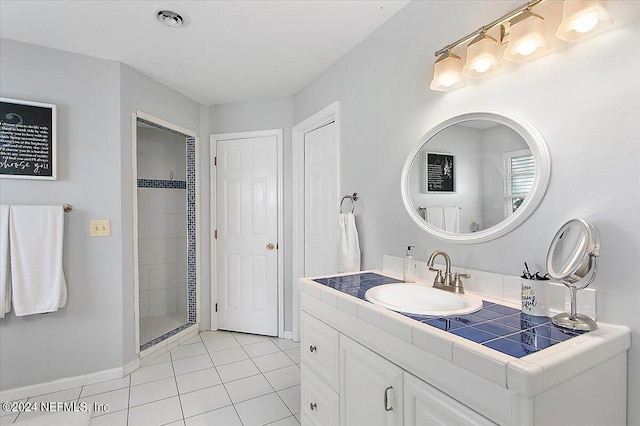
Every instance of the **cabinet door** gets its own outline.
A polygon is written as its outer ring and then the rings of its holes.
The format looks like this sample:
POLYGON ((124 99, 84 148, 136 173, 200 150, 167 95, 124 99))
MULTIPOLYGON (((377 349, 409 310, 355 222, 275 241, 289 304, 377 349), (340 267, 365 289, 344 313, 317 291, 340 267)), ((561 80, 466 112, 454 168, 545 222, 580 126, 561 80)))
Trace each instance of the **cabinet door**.
POLYGON ((451 426, 496 425, 494 423, 464 405, 421 380, 410 374, 405 372, 404 377, 404 426, 451 426))
POLYGON ((337 426, 339 423, 339 399, 338 394, 331 389, 328 385, 317 376, 303 363, 301 369, 301 417, 302 423, 306 426, 337 426))
POLYGON ((309 367, 334 390, 338 390, 339 366, 339 353, 338 349, 339 341, 339 335, 338 331, 304 312, 301 312, 301 362, 309 367))
POLYGON ((371 426, 385 426, 402 425, 403 419, 403 371, 399 367, 377 354, 343 335, 340 335, 340 418, 342 426, 364 425, 371 426))

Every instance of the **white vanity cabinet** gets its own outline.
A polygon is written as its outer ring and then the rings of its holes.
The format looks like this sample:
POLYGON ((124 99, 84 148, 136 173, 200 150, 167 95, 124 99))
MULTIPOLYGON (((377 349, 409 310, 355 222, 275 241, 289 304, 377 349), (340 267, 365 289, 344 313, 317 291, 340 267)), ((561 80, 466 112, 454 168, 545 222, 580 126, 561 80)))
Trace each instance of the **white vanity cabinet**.
POLYGON ((307 279, 300 279, 297 286, 300 305, 301 374, 301 424, 314 426, 429 425, 482 425, 545 426, 551 424, 593 424, 626 425, 626 391, 627 351, 630 346, 630 330, 626 327, 599 323, 599 329, 520 358, 510 356, 461 337, 411 319, 307 279))
POLYGON ((489 425, 494 424, 467 407, 405 371, 400 367, 309 314, 301 312, 301 419, 303 425, 320 426, 379 426, 474 425, 489 425))

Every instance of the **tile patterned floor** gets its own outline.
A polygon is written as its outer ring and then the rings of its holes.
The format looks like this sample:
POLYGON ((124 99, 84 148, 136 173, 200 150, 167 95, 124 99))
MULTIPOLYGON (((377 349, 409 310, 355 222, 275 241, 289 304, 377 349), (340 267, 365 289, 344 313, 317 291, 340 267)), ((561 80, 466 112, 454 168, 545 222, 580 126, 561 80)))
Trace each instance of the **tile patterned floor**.
MULTIPOLYGON (((300 424, 300 351, 298 343, 288 340, 240 333, 220 332, 202 332, 197 336, 158 358, 126 377, 45 395, 35 396, 24 401, 86 402, 92 407, 94 403, 109 405, 109 412, 92 412, 91 426, 152 426, 156 425, 185 426, 207 425, 244 426, 270 425, 275 426, 296 426, 300 424)), ((0 424, 5 425, 27 419, 35 413, 12 414, 3 411, 0 424)))

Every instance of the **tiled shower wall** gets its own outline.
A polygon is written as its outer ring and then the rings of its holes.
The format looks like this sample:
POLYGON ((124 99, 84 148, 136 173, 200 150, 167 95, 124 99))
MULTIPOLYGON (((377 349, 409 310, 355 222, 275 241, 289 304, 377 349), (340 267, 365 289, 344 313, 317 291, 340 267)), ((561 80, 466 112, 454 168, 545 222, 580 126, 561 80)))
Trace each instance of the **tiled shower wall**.
POLYGON ((187 202, 186 179, 186 143, 185 138, 155 128, 139 127, 137 155, 138 163, 138 212, 140 295, 140 317, 145 318, 149 316, 179 314, 183 324, 187 321, 187 202))

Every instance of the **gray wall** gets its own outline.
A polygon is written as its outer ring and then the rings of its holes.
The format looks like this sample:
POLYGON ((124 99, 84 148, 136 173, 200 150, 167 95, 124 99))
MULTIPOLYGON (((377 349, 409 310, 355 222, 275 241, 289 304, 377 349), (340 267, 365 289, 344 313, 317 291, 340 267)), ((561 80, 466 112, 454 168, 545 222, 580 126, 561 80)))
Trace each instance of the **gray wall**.
POLYGON ((73 204, 73 211, 65 214, 64 267, 68 288, 67 306, 54 313, 16 318, 12 313, 0 321, 0 374, 3 390, 122 366, 123 309, 122 304, 122 272, 120 164, 120 138, 119 91, 120 69, 117 63, 6 40, 0 40, 0 94, 5 97, 56 104, 58 108, 58 160, 59 180, 51 181, 0 179, 0 204, 73 204), (89 238, 89 219, 110 219, 112 236, 107 238, 89 238))
MULTIPOLYGON (((2 39, 0 53, 0 94, 5 97, 52 103, 58 106, 58 161, 59 177, 58 181, 0 180, 0 203, 5 204, 73 204, 74 210, 65 216, 64 268, 69 292, 67 306, 56 313, 18 318, 11 314, 0 321, 0 372, 3 390, 120 367, 135 359, 132 230, 131 113, 140 110, 192 130, 200 130, 201 105, 122 64, 2 39), (89 238, 89 219, 111 219, 111 236, 107 238, 89 238)), ((206 229, 199 230, 205 236, 202 246, 208 248, 208 221, 206 229)), ((201 286, 208 286, 208 274, 203 274, 201 286)))
MULTIPOLYGON (((283 129, 284 171, 284 200, 284 241, 281 245, 284 257, 284 279, 285 331, 292 331, 292 298, 293 286, 291 276, 291 264, 292 254, 288 249, 292 243, 291 218, 291 158, 291 143, 293 120, 293 101, 291 97, 285 97, 252 102, 230 104, 214 105, 209 108, 209 122, 210 134, 215 134, 273 129, 283 129)), ((210 300, 210 295, 205 301, 204 294, 202 299, 203 313, 210 300)), ((209 258, 203 258, 203 265, 208 265, 209 258)), ((203 148, 203 153, 210 148, 207 140, 207 148, 203 148)))
POLYGON ((416 246, 415 257, 424 260, 433 249, 443 249, 451 254, 454 265, 514 275, 520 274, 523 261, 542 269, 551 239, 559 227, 570 218, 579 217, 592 221, 599 229, 602 237, 601 268, 593 287, 598 290, 599 320, 630 326, 633 344, 629 356, 629 423, 640 424, 640 406, 633 402, 640 400, 640 317, 637 312, 640 289, 635 278, 640 249, 638 233, 640 203, 635 186, 640 180, 638 136, 640 132, 640 56, 634 47, 640 38, 640 2, 618 1, 608 3, 618 23, 612 31, 574 45, 559 45, 559 51, 528 64, 508 66, 503 73, 446 94, 428 90, 433 65, 433 52, 520 2, 468 2, 420 1, 412 2, 319 77, 294 96, 294 122, 298 122, 336 99, 341 101, 341 185, 360 193, 361 214, 359 219, 364 268, 380 268, 383 254, 401 256, 409 243, 416 246), (534 214, 515 231, 494 241, 473 245, 457 245, 441 242, 419 231, 404 209, 400 192, 400 176, 406 156, 426 131, 446 118, 475 109, 486 109, 519 114, 533 124, 545 138, 551 154, 552 174, 547 194, 534 214), (440 11, 446 3, 446 17, 440 11))

